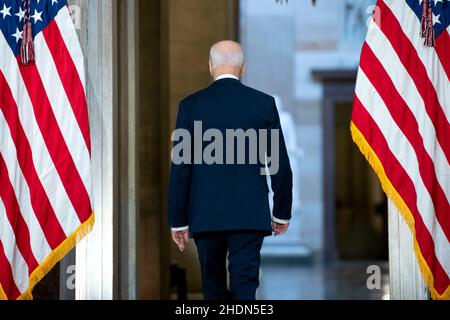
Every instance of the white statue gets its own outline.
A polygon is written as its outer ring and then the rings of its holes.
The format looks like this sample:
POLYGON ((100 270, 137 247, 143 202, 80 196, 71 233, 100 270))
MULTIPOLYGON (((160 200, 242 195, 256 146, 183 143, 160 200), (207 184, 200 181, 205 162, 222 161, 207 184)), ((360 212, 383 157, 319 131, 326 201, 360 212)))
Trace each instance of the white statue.
POLYGON ((291 164, 293 175, 293 215, 297 214, 300 209, 300 190, 299 185, 300 163, 304 156, 304 150, 300 146, 298 142, 297 134, 297 130, 295 122, 291 114, 285 110, 284 105, 281 98, 275 95, 274 97, 279 114, 285 140, 286 146, 289 156, 291 164))
POLYGON ((369 18, 371 13, 370 9, 374 2, 374 0, 345 0, 345 17, 344 21, 345 25, 345 35, 344 35, 346 43, 357 44, 363 42, 365 36, 367 31, 366 24, 367 19, 369 18))
POLYGON ((297 133, 297 129, 293 118, 291 114, 285 110, 282 100, 279 96, 274 96, 275 101, 277 106, 284 135, 286 145, 291 161, 296 160, 301 160, 304 156, 304 151, 298 143, 297 133))
POLYGON ((289 155, 290 161, 293 174, 293 215, 298 215, 300 208, 300 190, 299 185, 300 163, 304 156, 304 151, 301 147, 298 142, 297 133, 297 128, 294 119, 290 113, 285 110, 282 100, 279 96, 274 95, 275 102, 278 109, 281 124, 285 140, 287 151, 289 155))

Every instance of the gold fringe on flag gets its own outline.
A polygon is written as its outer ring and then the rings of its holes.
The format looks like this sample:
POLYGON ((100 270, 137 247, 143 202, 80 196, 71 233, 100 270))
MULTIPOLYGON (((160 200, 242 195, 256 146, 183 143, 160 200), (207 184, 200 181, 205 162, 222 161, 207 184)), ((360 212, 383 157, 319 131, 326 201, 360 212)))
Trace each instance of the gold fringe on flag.
POLYGON ((7 300, 7 297, 3 290, 3 289, 0 284, 0 300, 7 300))
POLYGON ((414 250, 418 260, 421 272, 434 300, 450 300, 450 287, 448 287, 442 295, 438 293, 434 286, 434 277, 425 259, 422 254, 416 238, 415 223, 413 215, 408 207, 388 178, 380 160, 363 135, 353 122, 351 124, 351 132, 353 140, 359 148, 360 150, 376 173, 381 183, 383 189, 389 198, 397 208, 403 217, 410 229, 414 240, 414 250))
MULTIPOLYGON (((44 261, 31 275, 29 279, 29 286, 28 290, 19 297, 18 300, 33 300, 32 292, 35 286, 53 269, 55 265, 63 259, 85 236, 91 232, 94 225, 95 219, 93 212, 89 219, 85 222, 57 248, 47 257, 44 261)), ((8 299, 0 284, 0 300, 6 300, 8 299)))

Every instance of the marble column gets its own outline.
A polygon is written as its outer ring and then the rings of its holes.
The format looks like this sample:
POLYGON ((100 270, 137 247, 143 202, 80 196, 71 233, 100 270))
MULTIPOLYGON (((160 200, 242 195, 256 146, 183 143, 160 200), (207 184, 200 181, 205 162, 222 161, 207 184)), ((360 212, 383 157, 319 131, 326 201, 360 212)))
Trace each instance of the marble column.
POLYGON ((390 201, 389 206, 389 243, 390 257, 389 261, 390 269, 390 292, 392 300, 430 300, 430 295, 428 289, 421 275, 417 259, 413 249, 414 245, 412 235, 410 230, 403 218, 394 205, 390 201))
POLYGON ((117 130, 117 92, 115 88, 117 78, 115 66, 117 57, 115 46, 116 42, 117 26, 115 22, 117 1, 112 0, 81 0, 72 2, 79 6, 81 16, 80 20, 80 37, 85 57, 86 80, 87 86, 86 90, 89 108, 92 143, 92 160, 94 200, 94 209, 96 216, 96 222, 93 231, 78 246, 76 250, 76 300, 105 300, 114 298, 114 228, 113 223, 117 204, 114 195, 118 193, 114 183, 117 176, 116 160, 117 156, 116 144, 117 130))

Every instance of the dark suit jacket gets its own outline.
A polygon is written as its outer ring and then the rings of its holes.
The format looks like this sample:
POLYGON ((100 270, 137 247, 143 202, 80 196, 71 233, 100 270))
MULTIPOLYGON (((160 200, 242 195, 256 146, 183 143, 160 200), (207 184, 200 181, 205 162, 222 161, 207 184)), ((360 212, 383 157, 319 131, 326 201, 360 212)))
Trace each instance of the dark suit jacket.
MULTIPOLYGON (((247 230, 255 230, 271 233, 271 214, 269 204, 267 178, 261 174, 262 164, 229 165, 213 164, 195 164, 172 164, 169 191, 169 224, 173 229, 189 226, 191 235, 202 232, 247 230)), ((274 194, 274 205, 273 216, 282 220, 290 220, 292 205, 292 172, 281 128, 279 114, 273 97, 248 87, 237 80, 226 78, 215 82, 209 87, 185 99, 180 103, 177 124, 177 129, 186 129, 194 136, 194 121, 202 121, 203 133, 209 129, 219 129, 224 137, 224 146, 226 142, 225 135, 227 129, 256 129, 278 129, 280 133, 279 172, 271 177, 271 183, 274 194)), ((249 143, 246 143, 246 150, 248 155, 249 143)))

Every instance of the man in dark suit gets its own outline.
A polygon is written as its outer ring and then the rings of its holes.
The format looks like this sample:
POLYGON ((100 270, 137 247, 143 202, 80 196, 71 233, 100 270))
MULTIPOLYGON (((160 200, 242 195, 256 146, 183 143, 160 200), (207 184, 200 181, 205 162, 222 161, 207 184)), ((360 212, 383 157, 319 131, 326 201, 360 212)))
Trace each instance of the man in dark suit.
POLYGON ((292 173, 274 98, 244 85, 240 81, 244 68, 244 54, 240 44, 230 41, 224 41, 213 45, 210 55, 210 70, 214 81, 211 86, 183 100, 180 104, 176 130, 172 137, 174 144, 169 192, 169 223, 174 241, 182 252, 192 236, 197 246, 201 267, 204 296, 205 300, 254 300, 259 283, 260 253, 264 238, 272 234, 281 235, 288 231, 292 206, 292 173), (273 216, 269 207, 267 171, 270 175, 274 199, 273 216), (229 263, 230 286, 228 290, 226 263, 227 254, 229 263))

